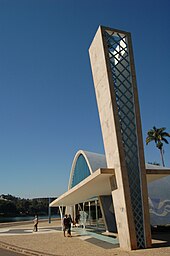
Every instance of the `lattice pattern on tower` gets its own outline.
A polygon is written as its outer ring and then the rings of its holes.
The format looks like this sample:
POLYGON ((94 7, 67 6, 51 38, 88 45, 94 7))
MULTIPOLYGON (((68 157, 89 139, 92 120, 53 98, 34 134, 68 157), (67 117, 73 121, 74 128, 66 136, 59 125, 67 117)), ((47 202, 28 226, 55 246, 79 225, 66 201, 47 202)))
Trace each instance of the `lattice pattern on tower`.
POLYGON ((114 85, 114 89, 116 97, 116 101, 118 110, 119 119, 121 130, 123 147, 124 147, 126 165, 128 173, 129 184, 130 188, 131 199, 136 231, 137 238, 138 248, 145 248, 144 226, 143 219, 143 207, 141 193, 141 185, 139 163, 138 154, 137 135, 135 117, 134 99, 131 74, 129 53, 128 48, 127 37, 126 35, 111 31, 105 31, 105 39, 108 47, 108 51, 110 63, 114 85))

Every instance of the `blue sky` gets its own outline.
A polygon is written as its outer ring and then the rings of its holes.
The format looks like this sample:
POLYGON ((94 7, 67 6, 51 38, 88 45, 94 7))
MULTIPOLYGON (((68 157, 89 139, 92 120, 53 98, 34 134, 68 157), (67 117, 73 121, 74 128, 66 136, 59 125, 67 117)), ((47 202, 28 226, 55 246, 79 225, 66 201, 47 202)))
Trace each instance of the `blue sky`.
MULTIPOLYGON (((169 31, 170 23, 169 13, 170 5, 170 0, 152 1, 124 0, 120 1, 110 0, 29 0, 0 0, 0 117, 1 121, 0 130, 0 194, 4 193, 27 198, 51 196, 57 196, 66 191, 72 162, 75 154, 79 149, 100 153, 104 152, 99 120, 89 59, 88 49, 99 25, 130 31, 132 35, 142 122, 143 136, 145 141, 147 131, 154 126, 159 127, 166 127, 168 132, 170 132, 169 104, 170 100, 170 53, 169 49, 170 35, 169 31)), ((145 148, 145 156, 146 162, 160 162, 160 154, 152 143, 145 148)), ((165 164, 170 167, 170 145, 166 145, 165 150, 165 164)))

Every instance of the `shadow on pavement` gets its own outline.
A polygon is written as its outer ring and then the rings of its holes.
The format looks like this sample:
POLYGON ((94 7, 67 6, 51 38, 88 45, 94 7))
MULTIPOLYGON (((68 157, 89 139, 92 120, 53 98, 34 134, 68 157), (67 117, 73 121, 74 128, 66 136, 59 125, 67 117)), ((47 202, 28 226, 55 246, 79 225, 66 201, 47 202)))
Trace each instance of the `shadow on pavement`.
POLYGON ((110 249, 117 248, 120 246, 117 244, 113 244, 103 241, 99 240, 95 238, 88 238, 87 240, 86 238, 86 242, 88 242, 100 247, 104 248, 105 249, 110 249))

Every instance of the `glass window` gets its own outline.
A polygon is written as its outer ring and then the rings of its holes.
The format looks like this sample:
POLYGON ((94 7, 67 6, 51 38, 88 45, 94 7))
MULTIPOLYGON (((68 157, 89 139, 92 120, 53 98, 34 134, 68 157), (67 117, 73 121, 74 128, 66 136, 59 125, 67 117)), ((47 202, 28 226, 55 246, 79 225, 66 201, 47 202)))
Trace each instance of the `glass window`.
POLYGON ((90 175, 90 171, 86 161, 83 155, 81 153, 77 160, 74 171, 72 179, 72 182, 71 187, 73 187, 79 183, 83 180, 88 176, 90 175))

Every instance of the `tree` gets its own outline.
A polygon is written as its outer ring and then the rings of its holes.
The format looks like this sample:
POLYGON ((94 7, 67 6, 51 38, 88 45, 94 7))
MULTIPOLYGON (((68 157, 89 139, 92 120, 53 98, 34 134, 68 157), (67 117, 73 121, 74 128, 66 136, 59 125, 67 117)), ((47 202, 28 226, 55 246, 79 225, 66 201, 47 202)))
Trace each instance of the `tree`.
POLYGON ((152 141, 154 141, 156 145, 156 146, 160 151, 162 163, 163 167, 164 165, 165 167, 163 155, 164 152, 163 147, 163 143, 164 141, 167 145, 168 143, 167 139, 164 138, 166 137, 170 137, 170 134, 164 131, 167 129, 165 127, 161 128, 156 128, 154 125, 153 129, 152 129, 147 132, 146 145, 152 141))

